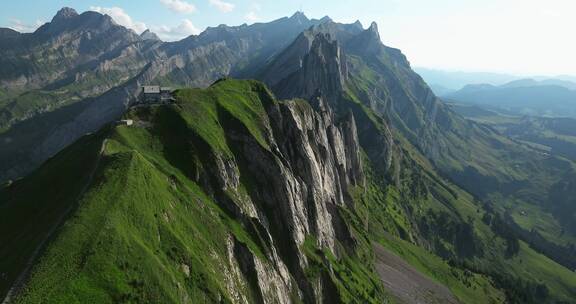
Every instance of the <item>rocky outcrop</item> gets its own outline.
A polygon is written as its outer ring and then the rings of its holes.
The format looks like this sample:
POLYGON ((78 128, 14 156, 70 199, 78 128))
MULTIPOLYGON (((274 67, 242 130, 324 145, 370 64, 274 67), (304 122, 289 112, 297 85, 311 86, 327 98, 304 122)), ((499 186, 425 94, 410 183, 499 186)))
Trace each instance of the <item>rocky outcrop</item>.
MULTIPOLYGON (((250 287, 257 292, 254 296, 258 302, 267 303, 276 303, 287 304, 291 303, 291 293, 298 293, 293 283, 290 273, 285 265, 273 250, 269 261, 264 261, 256 256, 242 243, 234 241, 231 248, 231 264, 238 264, 243 277, 247 277, 253 286, 250 287)), ((230 292, 234 293, 237 287, 235 286, 229 286, 230 292)), ((236 303, 242 303, 244 299, 241 300, 236 303)))
MULTIPOLYGON (((347 128, 336 124, 334 114, 328 105, 320 99, 317 106, 319 113, 313 110, 301 101, 291 101, 281 105, 276 109, 270 110, 272 128, 278 149, 290 171, 295 184, 300 186, 299 190, 302 206, 295 208, 304 212, 295 212, 301 218, 303 234, 312 234, 317 238, 321 246, 334 250, 335 235, 332 217, 337 215, 331 213, 331 206, 343 206, 346 202, 346 196, 350 187, 360 185, 363 179, 363 175, 359 158, 360 149, 355 132, 355 125, 352 116, 348 117, 347 128), (345 146, 346 139, 349 145, 345 146)), ((304 235, 300 234, 295 239, 303 242, 304 235)))
POLYGON ((355 121, 352 112, 339 120, 325 100, 317 99, 312 108, 305 100, 293 100, 279 103, 273 102, 266 108, 269 123, 265 128, 267 145, 263 146, 243 124, 222 108, 219 115, 225 130, 227 144, 233 148, 233 158, 225 157, 215 152, 212 157, 217 164, 205 167, 214 178, 198 177, 224 207, 246 222, 256 222, 265 243, 269 244, 265 262, 241 244, 233 243, 233 250, 242 271, 261 292, 258 296, 265 303, 273 302, 290 303, 290 294, 300 294, 305 299, 318 301, 330 294, 331 290, 323 290, 323 284, 313 287, 304 277, 304 271, 308 266, 308 260, 301 248, 308 236, 317 241, 317 246, 339 256, 341 248, 355 245, 355 239, 339 213, 339 208, 351 203, 350 192, 353 186, 363 186, 364 178, 360 156, 360 148, 355 121), (246 195, 230 195, 239 192, 240 182, 251 185, 246 195))
POLYGON ((282 98, 299 97, 310 99, 316 96, 322 96, 326 98, 333 99, 341 94, 348 76, 347 64, 346 59, 338 42, 331 39, 330 34, 318 33, 314 37, 309 51, 301 60, 299 69, 272 87, 275 93, 282 98))
POLYGON ((161 41, 161 40, 156 34, 152 32, 148 29, 146 30, 140 34, 140 38, 144 40, 150 40, 161 41))

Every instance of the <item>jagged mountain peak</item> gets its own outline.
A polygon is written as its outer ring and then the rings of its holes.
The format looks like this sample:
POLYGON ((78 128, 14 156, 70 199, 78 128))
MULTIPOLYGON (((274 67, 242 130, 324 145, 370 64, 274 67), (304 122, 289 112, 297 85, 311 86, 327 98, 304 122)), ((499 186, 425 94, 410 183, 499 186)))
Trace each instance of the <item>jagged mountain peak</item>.
POLYGON ((316 25, 304 32, 304 35, 306 35, 311 39, 318 33, 329 33, 331 39, 337 40, 341 44, 343 44, 350 39, 358 34, 362 33, 363 29, 355 24, 344 24, 336 22, 329 20, 330 21, 323 22, 316 25))
POLYGON ((59 10, 55 16, 53 17, 52 22, 57 22, 59 21, 68 19, 73 18, 78 16, 78 14, 75 9, 68 7, 63 7, 63 8, 59 10))
POLYGON ((376 54, 381 52, 386 48, 382 42, 378 30, 378 25, 373 21, 369 28, 365 29, 366 30, 361 29, 361 32, 353 37, 348 41, 343 41, 343 43, 352 53, 365 55, 370 54, 376 54))
MULTIPOLYGON (((312 79, 316 77, 330 80, 330 88, 341 88, 342 81, 347 78, 347 66, 342 48, 348 45, 349 41, 368 32, 368 30, 364 30, 359 22, 352 24, 342 24, 330 20, 313 26, 300 34, 288 48, 274 58, 270 64, 258 77, 266 82, 270 86, 277 89, 285 85, 292 87, 287 79, 294 77, 293 73, 301 73, 301 84, 308 81, 304 79, 312 79), (315 57, 315 62, 320 63, 315 69, 315 64, 305 64, 315 57), (331 67, 324 66, 330 62, 331 67), (330 70, 329 73, 323 70, 330 70), (284 79, 283 83, 279 83, 284 79)), ((309 97, 316 92, 311 88, 312 84, 304 89, 278 89, 282 92, 278 95, 285 98, 298 96, 303 97, 309 97)))
POLYGON ((377 23, 376 22, 372 22, 370 26, 367 30, 369 32, 374 35, 374 37, 378 38, 378 40, 380 40, 380 36, 377 23))
POLYGON ((329 32, 323 33, 325 32, 317 32, 319 33, 315 33, 312 43, 311 51, 314 51, 321 52, 320 49, 324 47, 330 47, 335 49, 339 48, 338 41, 332 38, 334 37, 329 32))
POLYGON ((301 11, 297 11, 289 18, 292 20, 294 20, 301 23, 309 22, 310 21, 306 15, 301 11))
POLYGON ((89 29, 96 29, 104 31, 114 27, 118 29, 123 29, 127 31, 131 31, 118 24, 108 15, 93 11, 88 11, 78 14, 74 9, 68 8, 63 8, 53 17, 52 21, 44 24, 36 30, 35 34, 45 37, 56 35, 66 31, 80 32, 89 29))
POLYGON ((352 24, 355 26, 360 29, 363 29, 363 26, 361 22, 359 21, 361 20, 357 20, 352 24))
POLYGON ((148 29, 145 30, 145 31, 140 34, 140 38, 141 38, 144 40, 152 40, 161 41, 161 40, 156 34, 152 32, 148 29))
POLYGON ((321 97, 325 98, 330 102, 335 102, 342 91, 347 77, 347 63, 339 42, 334 36, 332 32, 314 31, 309 31, 292 45, 283 57, 278 57, 278 63, 273 63, 272 66, 284 66, 289 62, 299 62, 297 68, 293 68, 282 70, 278 73, 278 82, 268 80, 275 92, 282 98, 293 98, 297 97, 311 100, 317 97, 321 97))

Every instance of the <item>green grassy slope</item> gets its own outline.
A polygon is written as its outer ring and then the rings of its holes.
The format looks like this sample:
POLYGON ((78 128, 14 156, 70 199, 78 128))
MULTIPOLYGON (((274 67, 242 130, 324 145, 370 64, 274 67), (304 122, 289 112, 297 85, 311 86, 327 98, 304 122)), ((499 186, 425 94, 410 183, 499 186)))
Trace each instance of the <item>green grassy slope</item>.
POLYGON ((68 221, 63 231, 50 248, 35 272, 21 302, 36 302, 44 298, 51 302, 81 303, 90 302, 109 303, 126 301, 135 302, 180 303, 186 297, 214 302, 220 298, 229 300, 231 296, 223 290, 224 275, 228 270, 222 262, 227 260, 224 240, 231 235, 229 227, 225 227, 226 217, 194 183, 187 183, 185 178, 171 179, 169 175, 160 171, 149 161, 137 151, 132 151, 112 140, 106 151, 106 158, 97 181, 81 202, 82 206, 73 219, 68 221), (190 276, 186 276, 185 267, 190 268, 190 276))
MULTIPOLYGON (((372 239, 392 250, 423 272, 449 288, 463 303, 482 303, 489 298, 497 302, 504 299, 502 289, 510 288, 507 284, 514 284, 515 280, 521 280, 522 284, 545 285, 549 296, 534 303, 545 303, 559 301, 571 302, 576 294, 576 274, 534 250, 521 241, 518 253, 511 257, 506 254, 507 246, 503 238, 482 221, 484 213, 481 205, 469 194, 446 182, 427 169, 425 163, 416 163, 412 168, 420 167, 421 175, 407 174, 397 186, 379 187, 376 176, 370 176, 373 181, 367 189, 358 189, 357 208, 361 224, 366 226, 372 239), (471 223, 472 232, 462 238, 457 237, 463 232, 463 223, 471 223), (434 220, 440 214, 444 215, 442 221, 434 220)), ((508 301, 515 303, 527 303, 528 301, 509 295, 508 301)), ((524 289, 521 293, 529 292, 524 289)))
MULTIPOLYGON (((483 203, 439 175, 433 164, 398 131, 393 131, 396 147, 394 163, 398 172, 392 176, 380 172, 371 164, 372 160, 366 155, 367 188, 356 190, 356 209, 358 220, 357 225, 365 227, 370 238, 384 245, 406 259, 411 264, 449 288, 464 303, 482 303, 483 299, 490 298, 497 302, 503 298, 502 289, 508 289, 508 301, 515 303, 565 301, 570 302, 576 295, 576 273, 538 253, 520 240, 519 252, 512 256, 507 255, 507 244, 504 238, 482 220, 486 213, 483 203), (523 298, 541 283, 548 289, 547 299, 523 298), (513 290, 515 285, 522 286, 529 286, 519 291, 513 290)), ((352 95, 351 102, 359 102, 357 97, 352 95)), ((373 118, 372 123, 378 124, 378 120, 373 118)))
POLYGON ((65 219, 70 211, 74 210, 78 197, 89 181, 90 175, 94 168, 102 142, 102 134, 85 137, 50 160, 41 168, 23 180, 18 180, 8 185, 4 185, 0 190, 0 231, 9 232, 0 234, 0 267, 4 279, 0 281, 0 291, 3 295, 9 288, 10 284, 18 275, 21 269, 27 265, 29 257, 34 253, 57 225, 65 219))
MULTIPOLYGON (((523 117, 505 114, 494 111, 487 111, 481 107, 458 104, 452 104, 451 107, 468 119, 488 125, 510 138, 517 144, 523 146, 534 153, 549 158, 549 164, 560 164, 564 166, 567 172, 559 170, 552 185, 552 189, 560 189, 565 188, 564 184, 569 183, 573 178, 570 170, 575 166, 569 160, 576 160, 576 140, 574 130, 576 120, 566 118, 523 117), (553 157, 557 158, 555 162, 553 157)), ((575 210, 573 204, 567 202, 573 199, 570 192, 565 190, 551 190, 548 198, 533 192, 545 192, 543 188, 537 188, 531 191, 525 191, 522 198, 501 196, 493 196, 494 200, 499 202, 501 211, 508 213, 519 227, 528 232, 535 231, 546 240, 554 244, 568 248, 576 245, 575 228, 572 224, 575 210), (532 195, 538 200, 531 200, 521 199, 532 195)), ((528 177, 550 185, 550 179, 544 181, 537 172, 528 177)))
MULTIPOLYGON (((183 90, 178 92, 178 101, 176 105, 133 108, 126 116, 135 120, 135 127, 117 126, 102 135, 106 140, 102 160, 88 191, 84 194, 74 215, 63 227, 33 270, 30 281, 16 303, 34 303, 40 301, 54 303, 79 303, 94 302, 103 303, 136 302, 173 303, 231 302, 243 297, 251 302, 257 301, 260 296, 250 276, 234 276, 234 267, 230 262, 228 240, 242 244, 267 267, 274 267, 269 260, 270 246, 257 235, 251 224, 228 213, 226 208, 203 189, 202 181, 195 182, 196 177, 208 173, 212 156, 235 157, 234 152, 223 137, 227 125, 225 112, 239 120, 263 148, 268 149, 267 139, 263 137, 263 126, 268 120, 264 107, 267 103, 276 103, 261 84, 249 81, 226 80, 218 83, 206 90, 183 90)), ((337 258, 330 252, 307 243, 304 250, 314 263, 305 275, 311 282, 322 276, 333 286, 335 298, 345 302, 380 303, 387 298, 377 278, 369 267, 369 260, 359 259, 360 253, 351 252, 337 258)), ((230 197, 241 197, 248 184, 244 184, 230 197)))

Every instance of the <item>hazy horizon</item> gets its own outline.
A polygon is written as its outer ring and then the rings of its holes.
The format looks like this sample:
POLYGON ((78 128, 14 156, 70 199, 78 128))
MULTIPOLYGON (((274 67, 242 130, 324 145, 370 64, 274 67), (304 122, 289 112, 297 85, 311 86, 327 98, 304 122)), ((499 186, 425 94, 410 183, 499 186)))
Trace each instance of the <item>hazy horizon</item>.
POLYGON ((112 16, 116 22, 141 33, 145 28, 155 32, 164 40, 178 40, 193 34, 198 34, 207 27, 221 24, 238 25, 245 23, 267 22, 302 11, 310 18, 320 18, 327 16, 338 22, 350 23, 360 19, 365 28, 373 21, 378 23, 382 41, 388 46, 401 49, 414 67, 451 71, 503 73, 524 77, 541 76, 576 75, 576 60, 571 60, 576 51, 576 43, 568 40, 570 29, 576 28, 576 2, 565 0, 554 0, 544 3, 534 0, 483 1, 475 0, 470 1, 442 0, 431 3, 421 0, 387 0, 383 1, 365 0, 355 1, 345 0, 335 3, 323 1, 282 3, 278 1, 216 0, 152 0, 137 2, 128 1, 88 0, 69 1, 51 0, 33 4, 35 9, 29 10, 32 0, 5 3, 0 16, 0 26, 9 27, 22 32, 30 32, 51 19, 58 9, 65 6, 72 7, 80 13, 89 10, 101 12, 112 16))

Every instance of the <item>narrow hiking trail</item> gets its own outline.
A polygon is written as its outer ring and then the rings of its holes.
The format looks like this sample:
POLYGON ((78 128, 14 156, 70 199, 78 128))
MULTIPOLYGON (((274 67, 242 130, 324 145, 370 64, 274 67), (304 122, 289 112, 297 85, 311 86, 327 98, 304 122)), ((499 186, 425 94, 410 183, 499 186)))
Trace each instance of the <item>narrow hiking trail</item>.
POLYGON ((55 225, 51 228, 43 239, 33 252, 26 265, 23 270, 14 282, 12 286, 8 291, 2 303, 3 304, 9 304, 21 289, 25 283, 35 262, 46 245, 56 232, 64 223, 66 219, 73 209, 75 209, 93 181, 94 176, 98 168, 105 150, 107 139, 104 139, 94 165, 90 172, 86 183, 79 193, 74 203, 71 204, 60 217, 55 225))

